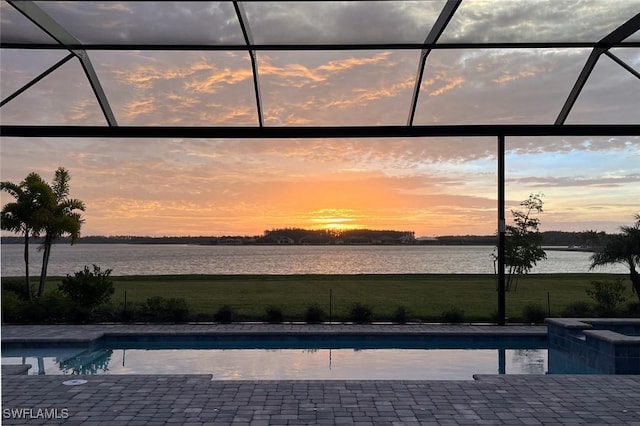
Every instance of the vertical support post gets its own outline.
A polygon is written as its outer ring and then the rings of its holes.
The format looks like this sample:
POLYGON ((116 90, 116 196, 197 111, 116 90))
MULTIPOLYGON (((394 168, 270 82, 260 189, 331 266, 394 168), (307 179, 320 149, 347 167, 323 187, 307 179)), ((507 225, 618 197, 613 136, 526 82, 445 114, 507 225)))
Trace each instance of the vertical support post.
POLYGON ((506 325, 505 281, 505 249, 506 229, 505 206, 505 139, 504 135, 498 135, 498 142, 497 152, 498 160, 498 204, 497 208, 498 212, 498 244, 497 248, 498 266, 498 325, 506 325))
POLYGON ((332 322, 332 290, 330 287, 329 298, 329 323, 331 326, 332 322))

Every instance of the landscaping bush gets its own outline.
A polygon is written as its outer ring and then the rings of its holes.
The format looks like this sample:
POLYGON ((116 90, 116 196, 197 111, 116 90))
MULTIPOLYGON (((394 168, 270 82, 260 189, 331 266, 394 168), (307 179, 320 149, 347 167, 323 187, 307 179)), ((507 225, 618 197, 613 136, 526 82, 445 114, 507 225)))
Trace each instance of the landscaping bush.
POLYGON ((114 305, 113 303, 105 303, 98 306, 91 311, 90 320, 93 322, 118 322, 122 321, 122 311, 121 306, 114 305))
POLYGON ((306 309, 304 318, 307 323, 319 323, 323 322, 326 315, 323 309, 317 304, 311 304, 306 309))
POLYGON ((30 323, 51 323, 75 321, 82 320, 86 320, 88 315, 87 311, 77 307, 73 302, 58 291, 47 292, 40 298, 31 302, 25 302, 24 306, 23 315, 24 321, 30 323))
POLYGON ((108 269, 104 272, 94 263, 92 272, 86 265, 82 271, 75 272, 73 276, 67 275, 58 286, 59 291, 80 307, 86 308, 91 310, 97 306, 109 301, 115 290, 112 280, 109 277, 112 270, 108 269))
POLYGON ((465 321, 465 312, 461 309, 456 307, 452 307, 452 308, 446 311, 442 312, 441 316, 443 323, 454 324, 461 323, 465 321))
POLYGON ((593 311, 592 307, 588 302, 580 301, 569 303, 561 313, 561 316, 567 318, 587 318, 593 316, 593 311))
POLYGON ((640 302, 636 301, 627 304, 626 315, 629 317, 636 318, 640 318, 640 302))
POLYGON ((354 303, 350 310, 350 321, 357 323, 371 323, 373 314, 372 308, 366 305, 359 303, 354 303))
POLYGON ((271 305, 266 308, 266 321, 269 323, 282 323, 283 321, 284 316, 283 315, 282 308, 278 306, 272 305, 271 305))
POLYGON ((2 291, 2 318, 4 322, 21 323, 68 323, 87 322, 92 320, 92 312, 87 308, 78 305, 72 301, 66 296, 58 291, 49 292, 40 298, 32 301, 25 300, 21 300, 19 296, 11 291, 2 291))
POLYGON ((156 296, 147 299, 146 304, 142 305, 143 314, 147 319, 161 321, 184 322, 188 320, 189 314, 189 307, 184 298, 167 298, 156 296))
POLYGON ((397 323, 403 324, 407 322, 408 320, 408 312, 405 306, 401 305, 394 311, 393 316, 393 321, 397 323))
POLYGON ((599 316, 602 317, 616 316, 618 312, 618 306, 626 300, 624 296, 625 288, 621 278, 616 280, 598 281, 592 281, 591 285, 594 288, 586 290, 587 294, 596 302, 596 311, 599 316))
POLYGON ((15 292, 3 289, 2 294, 2 319, 3 323, 18 323, 23 321, 23 314, 25 301, 20 298, 15 292))
POLYGON ((140 311, 144 307, 139 304, 130 303, 122 307, 124 308, 120 312, 120 316, 119 320, 126 323, 130 323, 135 321, 136 317, 140 317, 140 311))
POLYGON ((524 307, 522 315, 523 315, 523 321, 526 323, 544 323, 545 318, 547 317, 548 313, 541 305, 535 304, 529 304, 524 307))
POLYGON ((221 323, 231 323, 235 314, 232 307, 228 305, 222 305, 217 311, 214 315, 214 321, 221 323))
POLYGON ((2 279, 2 290, 10 292, 16 295, 21 300, 28 300, 29 298, 26 287, 25 283, 25 279, 11 278, 2 279))

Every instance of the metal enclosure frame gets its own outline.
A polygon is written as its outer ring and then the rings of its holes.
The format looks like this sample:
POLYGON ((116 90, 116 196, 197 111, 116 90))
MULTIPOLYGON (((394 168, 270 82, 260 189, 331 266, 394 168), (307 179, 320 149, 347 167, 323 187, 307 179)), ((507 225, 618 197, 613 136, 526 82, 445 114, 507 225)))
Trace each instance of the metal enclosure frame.
POLYGON ((640 122, 617 125, 566 125, 566 120, 598 60, 604 54, 640 80, 640 73, 612 53, 610 49, 616 47, 640 47, 640 42, 623 42, 626 38, 640 30, 640 12, 597 42, 438 43, 440 37, 464 0, 447 0, 436 21, 423 43, 260 44, 255 43, 242 1, 231 1, 244 38, 244 45, 230 44, 209 45, 197 44, 142 44, 134 42, 123 44, 97 44, 83 43, 57 22, 33 1, 7 1, 10 5, 50 36, 57 43, 20 43, 0 41, 0 49, 52 49, 67 50, 70 54, 1 101, 1 108, 69 60, 77 58, 80 62, 105 118, 106 126, 6 125, 0 123, 0 135, 7 137, 49 137, 68 138, 85 137, 108 138, 357 138, 488 136, 497 138, 498 178, 497 192, 498 266, 498 323, 505 325, 505 276, 504 272, 505 212, 505 138, 511 136, 640 136, 640 122), (414 125, 414 119, 427 59, 432 50, 443 49, 521 49, 562 48, 591 48, 591 53, 569 94, 553 125, 414 125), (318 126, 300 127, 264 125, 259 68, 255 52, 264 51, 374 50, 419 50, 420 58, 405 126, 318 126), (251 127, 119 126, 99 79, 87 54, 90 50, 120 50, 247 51, 250 56, 258 124, 251 127))

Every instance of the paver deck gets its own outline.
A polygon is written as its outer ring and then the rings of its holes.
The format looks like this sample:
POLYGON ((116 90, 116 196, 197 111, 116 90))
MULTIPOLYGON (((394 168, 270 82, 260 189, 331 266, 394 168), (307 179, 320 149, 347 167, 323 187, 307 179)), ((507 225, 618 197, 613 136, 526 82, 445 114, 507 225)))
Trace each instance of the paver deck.
MULTIPOLYGON (((216 381, 208 375, 132 375, 50 376, 2 375, 2 424, 139 425, 226 425, 343 424, 366 425, 549 425, 572 424, 611 425, 640 425, 640 376, 573 376, 569 375, 521 376, 477 376, 475 380, 453 381, 216 381), (86 383, 74 386, 62 384, 67 379, 85 379, 86 383)), ((159 332, 183 333, 202 332, 290 332, 313 331, 374 332, 433 333, 466 333, 473 330, 480 333, 510 333, 519 329, 524 333, 541 333, 541 327, 491 327, 467 328, 459 326, 397 326, 385 325, 351 326, 261 325, 233 324, 228 326, 210 325, 167 325, 23 326, 2 326, 2 341, 37 341, 43 339, 92 339, 106 333, 159 332)))

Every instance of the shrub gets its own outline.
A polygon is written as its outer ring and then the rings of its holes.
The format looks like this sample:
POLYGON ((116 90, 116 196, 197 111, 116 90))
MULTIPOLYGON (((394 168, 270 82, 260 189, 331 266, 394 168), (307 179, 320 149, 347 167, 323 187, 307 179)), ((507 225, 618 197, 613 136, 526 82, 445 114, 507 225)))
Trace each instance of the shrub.
POLYGON ((25 302, 23 314, 26 322, 34 323, 53 322, 51 323, 62 322, 66 322, 70 320, 76 321, 80 320, 83 321, 87 319, 88 315, 88 310, 76 306, 73 302, 58 291, 47 292, 40 298, 31 302, 25 302))
POLYGON ((23 313, 25 301, 20 298, 15 292, 4 289, 2 292, 2 319, 3 323, 13 323, 22 322, 23 318, 23 313))
POLYGON ((640 318, 640 302, 636 301, 627 304, 626 315, 633 318, 640 318))
POLYGON ((591 285, 594 288, 586 290, 587 294, 597 303, 596 310, 599 316, 615 316, 617 311, 618 306, 626 300, 624 296, 625 291, 625 287, 620 278, 612 281, 592 281, 591 285))
POLYGON ((267 322, 272 323, 282 323, 283 321, 283 314, 282 310, 283 309, 278 306, 271 305, 266 308, 266 318, 267 322))
POLYGON ((90 312, 89 319, 93 322, 117 322, 122 320, 122 311, 120 307, 112 304, 113 303, 106 303, 97 307, 90 312))
POLYGON ((541 305, 535 304, 527 304, 523 309, 522 316, 523 314, 523 321, 526 323, 543 323, 547 316, 547 312, 541 305))
POLYGON ((6 290, 2 292, 2 319, 4 322, 23 323, 48 323, 71 322, 85 322, 91 319, 91 313, 88 309, 81 306, 77 306, 68 297, 57 291, 48 292, 40 298, 32 301, 23 300, 14 292, 6 290))
POLYGON ((406 307, 401 305, 394 311, 393 316, 393 321, 397 323, 403 324, 407 322, 408 320, 408 312, 406 308, 406 307))
POLYGON ((593 314, 592 306, 588 303, 583 301, 577 301, 571 303, 567 305, 563 311, 561 312, 561 316, 567 318, 584 318, 591 317, 593 314))
POLYGON ((73 277, 68 275, 62 281, 58 288, 61 293, 66 295, 69 299, 78 305, 85 308, 92 309, 101 304, 108 302, 115 291, 112 280, 109 277, 112 270, 108 269, 104 272, 94 263, 92 272, 86 265, 82 271, 75 272, 73 277))
POLYGON ((350 320, 356 323, 368 323, 372 321, 373 312, 371 307, 367 305, 364 305, 360 303, 354 303, 350 310, 350 320))
POLYGON ((18 296, 19 300, 28 300, 29 298, 27 290, 25 283, 25 279, 9 278, 5 278, 7 279, 2 279, 2 290, 10 292, 18 296))
POLYGON ((304 318, 307 323, 321 323, 325 319, 326 315, 323 309, 317 304, 311 304, 306 309, 304 318))
POLYGON ((128 308, 122 310, 120 316, 120 321, 127 323, 130 323, 134 321, 138 312, 137 313, 137 309, 130 305, 126 307, 128 308))
POLYGON ((461 323, 465 321, 465 314, 463 310, 457 307, 453 307, 446 311, 442 312, 441 317, 444 323, 454 324, 461 323))
POLYGON ((163 321, 184 322, 188 320, 189 312, 189 307, 184 298, 165 298, 160 296, 156 296, 147 299, 146 303, 142 307, 145 315, 149 318, 155 320, 163 321))
POLYGON ((222 305, 214 315, 214 321, 221 323, 231 323, 233 320, 234 314, 233 309, 231 306, 227 305, 222 305))

